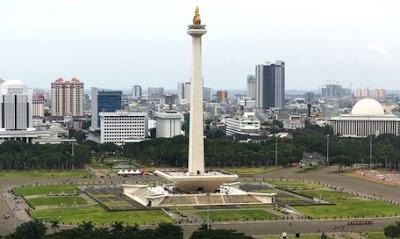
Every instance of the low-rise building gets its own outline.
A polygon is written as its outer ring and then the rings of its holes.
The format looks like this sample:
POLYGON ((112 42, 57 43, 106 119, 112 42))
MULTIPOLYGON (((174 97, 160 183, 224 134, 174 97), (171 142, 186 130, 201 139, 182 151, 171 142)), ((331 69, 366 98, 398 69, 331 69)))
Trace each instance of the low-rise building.
POLYGON ((225 119, 226 131, 226 135, 228 136, 236 134, 249 135, 253 135, 255 136, 260 135, 260 120, 258 120, 253 112, 245 112, 243 116, 236 116, 233 118, 227 118, 225 119))
POLYGON ((176 111, 167 111, 163 112, 157 112, 155 113, 156 121, 156 137, 159 138, 161 137, 166 138, 171 138, 178 135, 182 135, 182 124, 183 114, 176 111))
POLYGON ((147 112, 135 112, 117 111, 115 112, 100 112, 100 143, 106 143, 110 142, 122 146, 128 141, 142 139, 146 138, 148 129, 147 124, 147 112))

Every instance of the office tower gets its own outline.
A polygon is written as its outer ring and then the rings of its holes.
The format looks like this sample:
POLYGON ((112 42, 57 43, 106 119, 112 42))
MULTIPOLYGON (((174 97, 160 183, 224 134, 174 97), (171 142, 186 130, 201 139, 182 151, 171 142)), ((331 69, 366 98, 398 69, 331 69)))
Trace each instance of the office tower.
POLYGON ((249 98, 254 100, 256 96, 256 80, 254 75, 248 75, 247 78, 247 97, 249 97, 249 98))
POLYGON ((185 99, 184 98, 184 89, 185 83, 183 82, 178 82, 178 88, 177 86, 178 90, 178 93, 177 93, 179 100, 185 99))
POLYGON ((166 138, 170 138, 174 137, 178 135, 182 135, 182 124, 183 114, 175 111, 166 111, 164 112, 157 112, 155 113, 156 123, 156 137, 159 138, 161 137, 166 138))
POLYGON ((384 89, 375 89, 375 99, 376 99, 381 101, 386 99, 386 90, 384 89))
POLYGON ((203 88, 203 100, 206 101, 211 101, 212 99, 212 88, 204 87, 203 88))
POLYGON ((135 85, 134 87, 133 85, 132 92, 132 98, 136 100, 141 99, 142 97, 142 87, 139 85, 135 85))
POLYGON ((113 143, 121 146, 130 141, 135 141, 140 140, 146 138, 147 134, 147 112, 133 112, 118 111, 114 112, 99 112, 100 120, 100 143, 113 143))
POLYGON ((72 77, 71 81, 65 81, 61 78, 60 78, 51 83, 51 108, 52 116, 83 116, 84 112, 83 106, 84 100, 84 84, 77 79, 72 77))
POLYGON ((1 131, 8 131, 25 130, 31 127, 32 115, 31 105, 32 101, 32 90, 28 88, 25 84, 18 80, 7 80, 0 85, 0 127, 1 131))
POLYGON ((44 96, 41 94, 35 94, 33 95, 32 104, 32 116, 35 117, 39 117, 44 118, 44 96))
POLYGON ((121 105, 122 91, 114 90, 110 90, 100 89, 95 87, 91 87, 91 96, 92 100, 91 105, 91 125, 93 129, 98 129, 100 126, 100 122, 99 113, 102 112, 114 112, 118 110, 121 110, 121 105))
POLYGON ((163 94, 164 96, 164 88, 162 87, 148 87, 148 96, 149 100, 156 100, 160 99, 163 94))
POLYGON ((256 107, 262 109, 276 108, 280 109, 284 109, 285 99, 285 63, 282 61, 276 61, 276 63, 272 63, 268 62, 265 64, 256 66, 255 79, 256 77, 256 107))
POLYGON ((190 98, 191 82, 178 82, 178 97, 181 102, 189 103, 190 102, 190 98))
POLYGON ((219 103, 223 102, 227 102, 228 93, 225 89, 225 91, 217 91, 217 102, 219 103))

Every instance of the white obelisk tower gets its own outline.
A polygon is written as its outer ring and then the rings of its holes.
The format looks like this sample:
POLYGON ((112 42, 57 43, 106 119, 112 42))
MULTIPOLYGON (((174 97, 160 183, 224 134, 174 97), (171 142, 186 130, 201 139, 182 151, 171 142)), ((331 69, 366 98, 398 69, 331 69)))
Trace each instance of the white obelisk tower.
POLYGON ((198 7, 197 6, 193 20, 193 25, 189 25, 187 32, 192 38, 192 70, 191 85, 190 108, 189 152, 188 165, 188 175, 204 175, 204 145, 203 122, 203 87, 202 64, 202 44, 201 39, 202 35, 206 34, 207 32, 205 25, 201 25, 201 21, 198 7))

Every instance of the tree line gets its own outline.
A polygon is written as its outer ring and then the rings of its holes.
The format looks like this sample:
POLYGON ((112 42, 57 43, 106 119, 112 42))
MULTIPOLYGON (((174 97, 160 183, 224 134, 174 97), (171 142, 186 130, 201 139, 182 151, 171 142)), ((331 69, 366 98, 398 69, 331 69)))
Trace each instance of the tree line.
MULTIPOLYGON (((29 222, 22 224, 16 228, 15 232, 4 237, 7 239, 65 239, 69 238, 82 239, 91 239, 95 238, 100 239, 184 239, 184 234, 182 228, 176 225, 163 223, 159 224, 157 228, 151 229, 139 229, 138 225, 132 226, 125 226, 120 222, 111 223, 111 228, 96 228, 92 222, 84 222, 77 227, 72 229, 59 230, 59 225, 57 221, 53 221, 50 228, 54 231, 50 234, 46 234, 47 228, 43 223, 38 220, 34 220, 29 222)), ((218 239, 222 238, 229 239, 253 239, 253 237, 244 235, 233 230, 226 230, 222 229, 212 230, 214 229, 207 230, 206 226, 202 225, 200 229, 196 231, 191 235, 190 239, 218 239)))

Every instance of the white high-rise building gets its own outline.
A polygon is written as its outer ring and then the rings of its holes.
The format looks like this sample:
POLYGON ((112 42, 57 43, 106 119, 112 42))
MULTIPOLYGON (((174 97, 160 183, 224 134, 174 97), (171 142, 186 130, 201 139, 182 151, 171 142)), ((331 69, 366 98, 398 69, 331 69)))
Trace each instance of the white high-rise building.
POLYGON ((147 112, 132 112, 119 111, 115 112, 99 112, 100 120, 100 135, 101 133, 100 140, 101 143, 106 143, 110 142, 118 145, 123 146, 127 141, 142 140, 146 138, 148 130, 147 123, 147 112))
POLYGON ((178 82, 178 96, 180 103, 189 103, 190 101, 190 100, 191 82, 178 82))
POLYGON ((248 75, 247 80, 247 97, 248 97, 253 100, 256 98, 256 80, 254 75, 248 75))
POLYGON ((142 87, 139 85, 135 85, 134 87, 133 85, 132 92, 132 98, 136 100, 139 99, 143 98, 142 97, 142 87))
POLYGON ((164 112, 156 112, 155 116, 156 118, 156 137, 159 138, 161 137, 166 138, 171 138, 180 135, 182 135, 182 124, 183 114, 175 111, 168 111, 164 112))
POLYGON ((32 90, 28 88, 25 84, 18 80, 8 80, 0 85, 0 129, 7 131, 24 130, 31 128, 32 114, 32 90))

